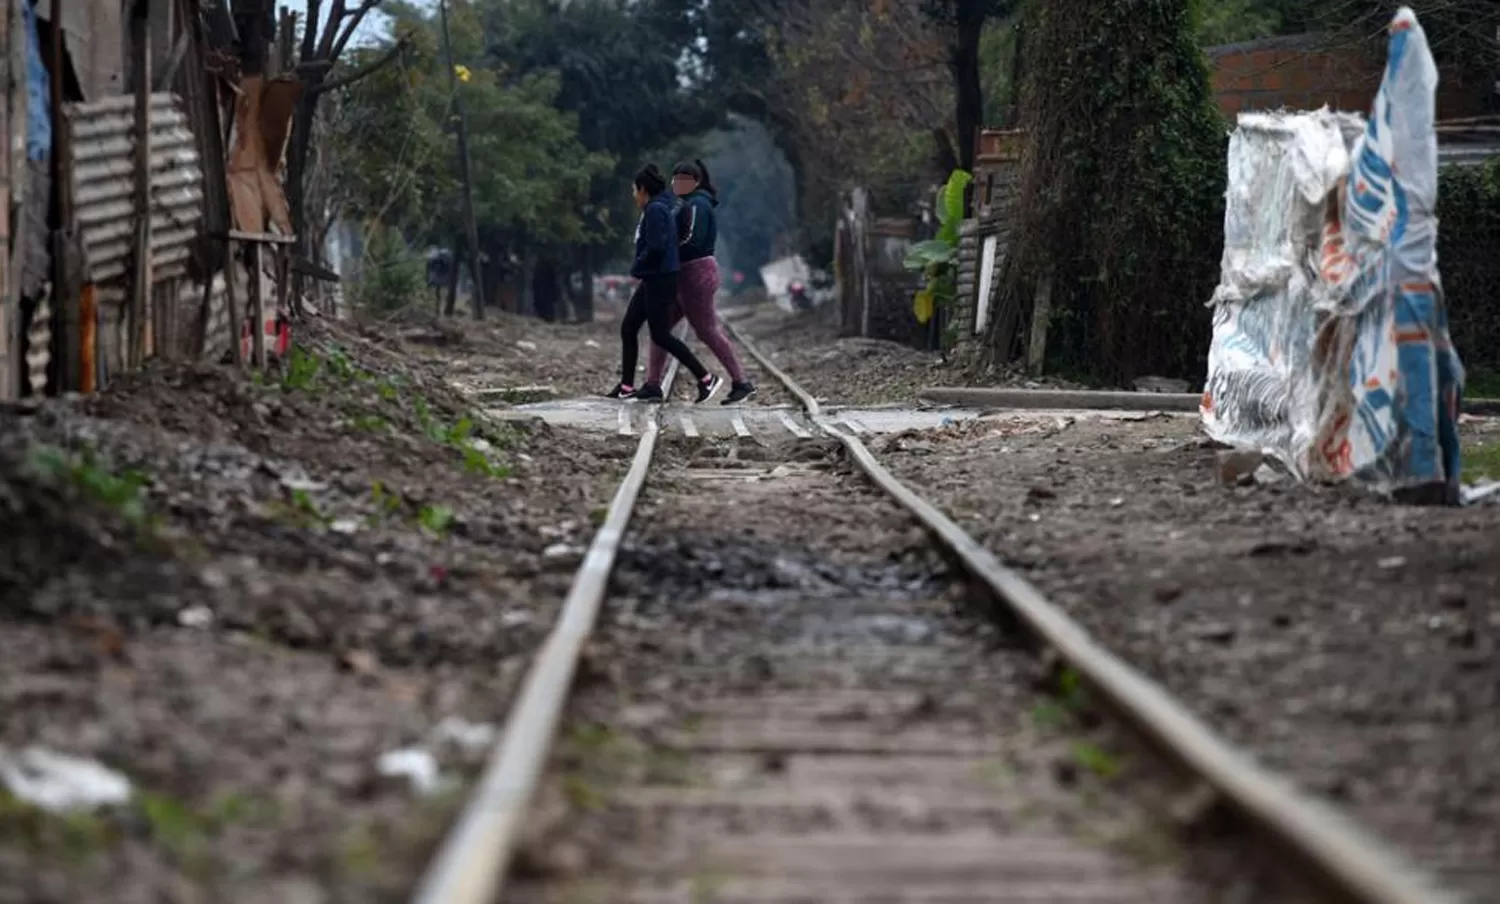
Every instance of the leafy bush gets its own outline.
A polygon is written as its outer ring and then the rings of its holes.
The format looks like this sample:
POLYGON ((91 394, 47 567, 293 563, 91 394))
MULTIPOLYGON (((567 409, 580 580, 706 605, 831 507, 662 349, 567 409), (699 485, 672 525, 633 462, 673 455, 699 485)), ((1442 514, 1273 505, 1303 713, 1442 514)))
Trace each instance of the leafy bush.
POLYGON ((360 274, 354 289, 354 295, 360 305, 372 312, 389 312, 401 309, 423 298, 426 291, 426 262, 412 250, 397 230, 376 225, 369 234, 360 267, 360 274))
POLYGON ((950 306, 956 297, 957 258, 959 242, 959 229, 963 219, 965 191, 972 180, 971 173, 956 169, 938 192, 936 210, 940 228, 935 238, 915 244, 908 253, 903 265, 908 270, 922 273, 928 283, 914 296, 914 314, 919 323, 926 324, 939 306, 950 306))
POLYGON ((1500 306, 1496 300, 1500 287, 1500 221, 1500 158, 1479 167, 1447 167, 1440 174, 1438 209, 1438 262, 1449 314, 1451 336, 1470 376, 1465 394, 1488 396, 1500 394, 1500 306))

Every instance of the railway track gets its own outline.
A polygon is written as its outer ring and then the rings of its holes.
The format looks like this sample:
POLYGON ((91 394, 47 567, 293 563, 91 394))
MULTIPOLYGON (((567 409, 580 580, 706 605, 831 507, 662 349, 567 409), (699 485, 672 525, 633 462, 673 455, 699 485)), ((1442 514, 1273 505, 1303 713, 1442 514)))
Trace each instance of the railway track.
POLYGON ((826 417, 819 404, 740 336, 758 362, 804 409, 783 437, 725 444, 663 431, 684 417, 675 406, 636 408, 619 432, 640 436, 634 460, 576 575, 558 623, 536 657, 489 763, 413 898, 414 904, 514 902, 811 902, 1277 901, 1438 902, 1452 899, 1382 846, 1252 763, 1151 682, 1114 657, 937 510, 890 476, 849 426, 826 417))

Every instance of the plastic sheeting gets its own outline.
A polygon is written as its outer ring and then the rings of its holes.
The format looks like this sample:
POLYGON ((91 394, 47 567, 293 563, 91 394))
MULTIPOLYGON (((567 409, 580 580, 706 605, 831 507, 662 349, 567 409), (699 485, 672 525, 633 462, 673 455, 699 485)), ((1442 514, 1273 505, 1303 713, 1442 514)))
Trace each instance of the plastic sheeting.
POLYGON ((1450 498, 1458 497, 1459 454, 1456 425, 1464 371, 1449 339, 1435 252, 1437 153, 1433 126, 1437 72, 1425 36, 1411 9, 1402 7, 1390 25, 1388 66, 1370 119, 1326 112, 1242 115, 1230 145, 1222 282, 1214 295, 1215 326, 1201 416, 1215 440, 1272 454, 1302 479, 1359 479, 1390 487, 1445 482, 1450 498))

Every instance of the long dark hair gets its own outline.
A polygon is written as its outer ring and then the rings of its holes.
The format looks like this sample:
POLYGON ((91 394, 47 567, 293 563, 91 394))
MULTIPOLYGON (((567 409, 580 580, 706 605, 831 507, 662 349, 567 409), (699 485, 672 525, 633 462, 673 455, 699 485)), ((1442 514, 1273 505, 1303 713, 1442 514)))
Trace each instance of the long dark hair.
POLYGON ((648 163, 637 172, 634 177, 634 186, 652 197, 659 195, 667 188, 668 180, 654 163, 648 163))
POLYGON ((712 183, 707 166, 701 159, 695 159, 691 162, 687 161, 679 162, 674 168, 674 175, 688 175, 693 177, 698 184, 698 188, 715 197, 717 196, 717 189, 712 183))

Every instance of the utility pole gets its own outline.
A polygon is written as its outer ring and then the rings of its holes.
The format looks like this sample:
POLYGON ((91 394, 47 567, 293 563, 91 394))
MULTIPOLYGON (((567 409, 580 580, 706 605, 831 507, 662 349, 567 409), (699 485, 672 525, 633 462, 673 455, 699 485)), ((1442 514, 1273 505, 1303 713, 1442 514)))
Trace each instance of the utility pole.
POLYGON ((468 139, 468 125, 464 101, 458 89, 456 70, 448 21, 447 0, 439 0, 440 16, 450 91, 457 119, 457 146, 463 194, 465 225, 469 248, 469 259, 474 288, 473 311, 476 321, 484 318, 484 295, 482 277, 482 266, 472 194, 472 175, 468 139))

